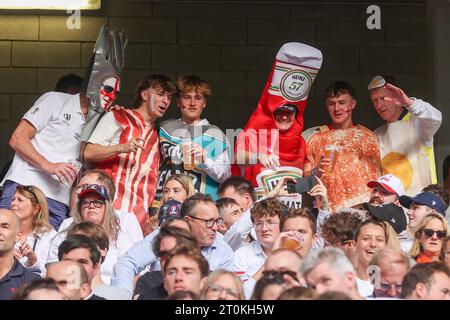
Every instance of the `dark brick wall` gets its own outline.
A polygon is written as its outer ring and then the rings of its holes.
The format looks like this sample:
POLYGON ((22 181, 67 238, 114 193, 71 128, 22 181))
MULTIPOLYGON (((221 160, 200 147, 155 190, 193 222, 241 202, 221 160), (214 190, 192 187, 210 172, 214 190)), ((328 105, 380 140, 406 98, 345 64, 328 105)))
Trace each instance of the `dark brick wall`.
MULTIPOLYGON (((98 31, 104 22, 112 27, 126 29, 129 38, 120 104, 128 105, 137 83, 144 75, 158 72, 173 77, 195 72, 211 83, 213 92, 206 111, 207 118, 224 129, 242 127, 255 107, 278 49, 284 42, 295 41, 310 44, 322 50, 324 57, 323 67, 312 89, 305 117, 305 128, 328 121, 321 93, 331 81, 340 79, 349 81, 356 86, 359 105, 355 112, 355 120, 373 129, 381 123, 369 102, 366 89, 368 81, 377 73, 387 73, 395 75, 406 92, 429 99, 431 95, 424 84, 429 63, 426 48, 426 1, 379 1, 381 9, 382 29, 370 31, 366 27, 366 9, 370 2, 358 1, 326 1, 242 1, 238 2, 216 1, 102 1, 102 10, 82 12, 80 31, 66 29, 66 19, 70 16, 64 11, 14 11, 0 10, 0 125, 2 129, 0 137, 0 165, 14 154, 7 145, 9 137, 17 122, 39 95, 52 89, 59 76, 72 72, 82 75, 89 61, 98 31)), ((176 116, 178 112, 173 104, 166 117, 176 116)))

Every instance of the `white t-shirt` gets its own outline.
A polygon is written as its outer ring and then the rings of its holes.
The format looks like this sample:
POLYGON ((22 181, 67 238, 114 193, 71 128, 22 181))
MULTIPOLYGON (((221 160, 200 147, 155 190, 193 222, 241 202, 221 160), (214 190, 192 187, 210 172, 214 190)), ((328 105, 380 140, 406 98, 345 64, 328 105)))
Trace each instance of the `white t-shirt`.
MULTIPOLYGON (((22 118, 26 120, 33 125, 37 132, 31 141, 36 151, 52 163, 59 162, 66 162, 71 159, 78 159, 79 154, 81 134, 85 121, 81 108, 79 94, 73 95, 56 92, 48 92, 40 97, 33 106, 22 118)), ((49 175, 35 167, 23 159, 16 153, 11 166, 2 182, 9 180, 25 185, 34 185, 40 188, 48 198, 61 202, 67 205, 69 204, 70 187, 60 183, 59 179, 54 175, 49 175)))
POLYGON ((113 112, 107 112, 100 120, 97 125, 95 129, 87 141, 90 143, 106 146, 115 145, 119 144, 120 140, 120 136, 123 130, 119 123, 116 120, 113 112), (105 133, 109 133, 106 136, 105 133))
POLYGON ((356 282, 358 291, 361 296, 364 297, 372 296, 373 295, 374 287, 370 280, 363 280, 357 277, 356 278, 356 282))

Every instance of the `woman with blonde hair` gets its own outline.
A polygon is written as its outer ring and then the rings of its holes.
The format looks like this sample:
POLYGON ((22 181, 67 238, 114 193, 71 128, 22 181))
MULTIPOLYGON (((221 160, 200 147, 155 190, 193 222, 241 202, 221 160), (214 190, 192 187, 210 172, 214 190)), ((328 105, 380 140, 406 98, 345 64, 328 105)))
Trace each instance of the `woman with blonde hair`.
POLYGON ((11 205, 11 210, 18 216, 21 221, 20 234, 20 239, 16 244, 15 256, 26 268, 35 270, 44 276, 45 274, 45 265, 48 255, 51 239, 57 234, 49 222, 49 215, 48 206, 45 194, 41 190, 35 186, 26 186, 18 185, 13 197, 11 205))
POLYGON ((108 236, 109 240, 109 249, 105 259, 101 266, 101 272, 102 280, 109 285, 112 274, 113 267, 119 257, 123 255, 133 244, 133 242, 127 233, 122 230, 120 226, 120 221, 112 206, 107 189, 103 186, 95 184, 84 185, 80 190, 77 197, 78 199, 76 203, 73 207, 70 213, 72 217, 64 220, 60 227, 58 236, 52 243, 47 263, 58 261, 58 246, 66 239, 68 230, 72 225, 84 222, 91 222, 102 227, 108 236))
POLYGON ((448 225, 446 220, 440 213, 431 213, 423 217, 414 235, 413 245, 409 253, 412 258, 415 259, 416 263, 427 263, 435 261, 443 261, 444 257, 444 240, 448 234, 448 225))
POLYGON ((242 283, 239 277, 232 272, 220 269, 213 272, 207 277, 206 282, 201 292, 200 297, 203 300, 245 300, 245 297, 242 283))
POLYGON ((165 219, 163 210, 162 209, 167 202, 174 200, 180 203, 179 206, 181 209, 181 204, 186 199, 196 193, 194 187, 192 180, 187 174, 183 173, 178 173, 168 177, 164 184, 162 192, 162 198, 160 203, 156 204, 157 210, 153 211, 153 214, 149 221, 151 226, 146 226, 147 233, 149 233, 156 229, 158 225, 161 225, 165 219))

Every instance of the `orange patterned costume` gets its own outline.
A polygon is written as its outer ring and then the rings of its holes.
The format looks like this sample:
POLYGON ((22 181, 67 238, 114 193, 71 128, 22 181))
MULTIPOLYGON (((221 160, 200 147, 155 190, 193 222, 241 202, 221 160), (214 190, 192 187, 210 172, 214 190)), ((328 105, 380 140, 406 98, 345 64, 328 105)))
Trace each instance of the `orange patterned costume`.
POLYGON ((321 179, 327 188, 330 203, 333 213, 345 207, 351 207, 368 201, 371 193, 371 189, 367 187, 367 182, 371 180, 376 180, 380 174, 380 155, 378 139, 373 132, 361 125, 356 125, 347 129, 330 130, 329 126, 323 126, 319 127, 319 131, 310 136, 307 142, 306 157, 313 167, 318 166, 320 159, 324 154, 325 145, 334 145, 338 147, 339 151, 334 168, 333 173, 325 173, 321 179))

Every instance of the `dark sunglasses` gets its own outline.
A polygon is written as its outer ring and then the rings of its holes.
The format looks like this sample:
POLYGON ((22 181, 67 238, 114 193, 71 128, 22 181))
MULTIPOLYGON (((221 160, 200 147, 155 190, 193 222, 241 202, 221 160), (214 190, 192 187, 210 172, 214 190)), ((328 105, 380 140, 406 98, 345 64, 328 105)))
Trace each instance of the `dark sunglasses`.
POLYGON ((445 238, 447 234, 446 231, 440 230, 425 229, 422 231, 425 236, 425 237, 430 238, 436 233, 437 237, 440 239, 441 239, 445 238))
POLYGON ((33 190, 32 186, 28 185, 17 185, 16 190, 26 191, 27 192, 31 193, 34 197, 37 202, 37 197, 33 190))

